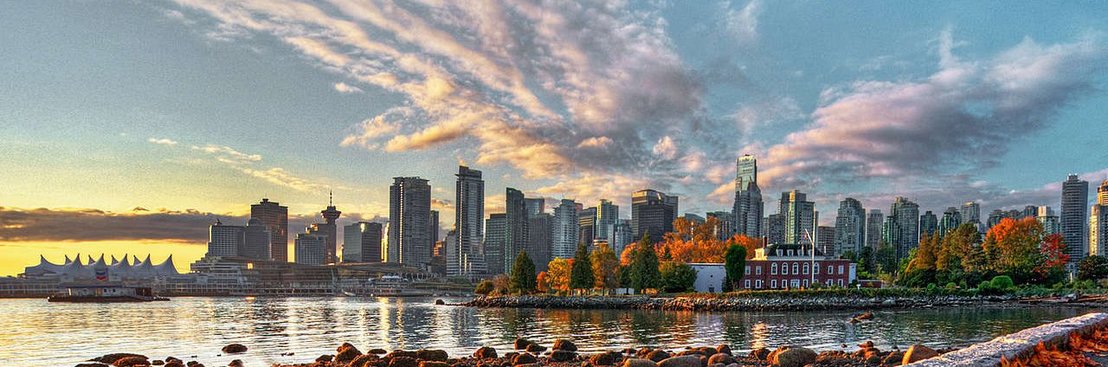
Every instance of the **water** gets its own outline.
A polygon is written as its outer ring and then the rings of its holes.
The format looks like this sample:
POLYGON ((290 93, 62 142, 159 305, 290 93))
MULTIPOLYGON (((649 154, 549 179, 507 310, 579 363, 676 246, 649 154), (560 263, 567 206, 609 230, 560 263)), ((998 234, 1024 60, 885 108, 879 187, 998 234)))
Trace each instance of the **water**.
POLYGON ((503 353, 510 349, 515 337, 522 336, 549 346, 555 338, 571 338, 585 351, 650 345, 670 348, 728 343, 740 351, 765 346, 802 345, 821 349, 838 349, 844 342, 853 350, 860 341, 873 340, 882 348, 922 343, 932 346, 962 346, 1029 327, 1086 313, 1088 309, 1031 307, 1019 308, 985 307, 879 311, 875 321, 857 325, 844 323, 853 312, 704 313, 649 311, 501 309, 478 309, 434 305, 432 299, 360 298, 225 298, 179 297, 167 302, 128 304, 50 304, 40 299, 0 299, 0 366, 72 366, 81 361, 111 352, 133 352, 160 359, 170 355, 187 360, 195 359, 209 366, 225 366, 231 359, 241 359, 249 366, 268 366, 274 363, 309 362, 321 354, 332 354, 340 343, 349 341, 364 351, 371 348, 396 349, 434 348, 447 350, 453 356, 469 355, 479 346, 493 346, 503 353), (222 345, 239 342, 251 348, 245 355, 219 356, 222 345), (286 352, 294 352, 295 356, 280 356, 286 352))

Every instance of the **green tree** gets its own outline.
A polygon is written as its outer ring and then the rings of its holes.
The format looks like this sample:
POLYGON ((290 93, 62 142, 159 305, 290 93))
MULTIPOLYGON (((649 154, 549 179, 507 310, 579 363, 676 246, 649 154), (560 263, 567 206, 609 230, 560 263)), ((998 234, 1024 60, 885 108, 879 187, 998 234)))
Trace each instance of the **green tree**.
POLYGON ((664 292, 675 293, 686 292, 693 289, 697 275, 696 271, 689 264, 673 261, 667 261, 661 264, 659 271, 661 275, 664 292))
POLYGON ((648 234, 644 234, 635 250, 630 266, 629 274, 631 287, 640 292, 645 289, 658 288, 661 284, 661 276, 659 270, 659 260, 654 250, 648 234))
POLYGON ((725 270, 726 274, 725 283, 725 289, 728 291, 738 289, 738 285, 745 274, 746 254, 746 248, 737 243, 732 243, 727 249, 725 253, 725 270))
POLYGON ((590 255, 590 259, 594 278, 594 287, 601 289, 613 289, 618 287, 620 283, 621 269, 620 271, 619 261, 614 252, 607 244, 601 242, 590 255))
POLYGON ((495 286, 491 280, 486 279, 479 282, 475 288, 475 293, 486 296, 493 292, 495 288, 495 286))
POLYGON ((879 245, 879 246, 875 254, 877 272, 881 273, 894 274, 897 270, 896 250, 891 246, 883 241, 879 245))
POLYGON ((537 286, 536 275, 536 268, 533 262, 525 251, 521 251, 515 260, 511 270, 510 287, 510 291, 514 293, 527 293, 534 292, 537 286))
POLYGON ((1108 258, 1097 255, 1091 255, 1084 258, 1078 263, 1077 276, 1079 280, 1098 280, 1108 277, 1108 258))
POLYGON ((869 246, 863 246, 861 250, 859 251, 857 260, 858 264, 858 268, 865 272, 873 274, 877 272, 875 258, 875 253, 873 248, 869 246))
POLYGON ((571 270, 570 277, 570 289, 591 289, 596 281, 594 277, 587 247, 583 243, 578 245, 571 270))

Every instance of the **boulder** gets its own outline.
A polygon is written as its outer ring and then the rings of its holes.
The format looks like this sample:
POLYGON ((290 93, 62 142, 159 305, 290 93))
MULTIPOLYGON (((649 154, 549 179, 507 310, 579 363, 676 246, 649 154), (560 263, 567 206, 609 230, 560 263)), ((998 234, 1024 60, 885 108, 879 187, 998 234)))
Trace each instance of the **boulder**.
POLYGON ((707 357, 714 355, 718 353, 717 349, 712 347, 702 347, 698 348, 695 348, 694 350, 707 357))
POLYGON ((554 343, 552 349, 557 351, 557 350, 573 352, 576 352, 578 349, 575 344, 571 341, 564 339, 557 339, 554 343))
POLYGON ((434 303, 436 305, 444 305, 446 304, 444 300, 440 299, 436 299, 434 303))
POLYGON ((533 355, 529 353, 523 353, 519 354, 511 359, 512 365, 517 365, 537 363, 539 359, 533 355))
POLYGON ((577 353, 572 351, 562 350, 554 350, 549 357, 550 361, 555 362, 568 362, 573 360, 577 358, 577 353))
POLYGON ((397 357, 403 357, 418 358, 418 355, 416 351, 394 350, 388 354, 383 357, 383 359, 391 359, 397 357))
POLYGON ((923 345, 915 344, 917 345, 912 345, 904 355, 902 359, 902 364, 907 364, 941 355, 936 351, 923 345))
POLYGON ((148 358, 142 355, 130 353, 114 353, 110 354, 107 354, 103 356, 89 360, 95 362, 99 362, 105 364, 112 364, 116 361, 128 357, 137 357, 148 358))
POLYGON ((147 358, 143 356, 129 356, 118 359, 111 363, 112 366, 121 367, 146 366, 149 366, 150 364, 147 358))
POLYGON ((514 342, 514 349, 517 350, 526 350, 530 345, 534 343, 524 338, 517 338, 514 342))
POLYGON ((687 355, 683 356, 678 356, 667 358, 658 362, 657 367, 704 367, 701 360, 701 357, 696 355, 687 355))
POLYGON ((536 353, 540 353, 545 352, 547 348, 536 343, 532 343, 525 348, 527 352, 536 353))
POLYGON ((589 357, 589 364, 595 367, 598 366, 608 366, 613 365, 617 363, 620 356, 609 352, 603 352, 605 353, 594 354, 589 357))
POLYGON ((880 362, 884 365, 893 366, 901 364, 905 353, 897 351, 893 351, 888 353, 880 362))
POLYGON ((325 362, 329 362, 335 357, 332 355, 321 355, 315 359, 315 362, 319 362, 321 363, 325 362))
POLYGON ((716 347, 718 353, 723 353, 728 355, 732 355, 732 351, 728 344, 722 344, 716 347))
POLYGON ((664 350, 660 349, 656 349, 647 353, 645 357, 647 359, 657 363, 672 356, 664 350))
POLYGON ((418 367, 419 363, 417 359, 412 357, 404 356, 398 356, 390 359, 387 365, 389 367, 418 367))
POLYGON ((241 360, 237 359, 233 360, 228 364, 228 367, 243 367, 243 363, 241 360))
POLYGON ((416 352, 416 358, 420 360, 427 361, 439 361, 444 362, 448 359, 448 355, 446 351, 442 350, 429 350, 421 349, 416 352))
POLYGON ((167 360, 163 367, 185 367, 181 360, 169 360, 168 362, 167 360))
POLYGON ((628 358, 623 362, 622 367, 657 367, 657 364, 653 361, 648 359, 634 358, 628 358))
POLYGON ((779 367, 802 367, 808 364, 816 361, 818 354, 810 349, 801 347, 786 347, 779 348, 773 352, 770 361, 775 365, 779 367))
POLYGON ((358 356, 348 363, 346 367, 363 367, 372 366, 375 361, 379 360, 378 356, 371 354, 364 354, 358 356))
POLYGON ((719 363, 725 365, 730 364, 735 362, 734 358, 729 354, 721 353, 717 353, 708 358, 707 363, 710 365, 719 363))
POLYGON ((103 367, 107 366, 107 365, 100 363, 80 363, 74 366, 77 367, 103 367))
POLYGON ((248 348, 241 344, 235 344, 230 344, 225 346, 221 349, 223 353, 231 354, 235 354, 247 352, 248 348))
POLYGON ((761 361, 767 361, 771 352, 771 351, 766 348, 762 347, 757 349, 752 350, 749 354, 749 357, 754 358, 761 361))
POLYGON ((152 366, 161 366, 165 364, 166 363, 162 360, 155 360, 151 361, 151 363, 152 366))
POLYGON ((443 361, 422 361, 419 363, 419 367, 450 367, 450 364, 447 363, 443 361))
POLYGON ((474 352, 473 357, 478 359, 497 358, 498 356, 496 350, 490 347, 481 347, 474 352))
POLYGON ((334 361, 341 363, 347 363, 353 360, 363 354, 355 347, 349 343, 344 343, 337 348, 337 353, 334 357, 334 361))
POLYGON ((380 355, 384 355, 388 353, 386 350, 379 348, 373 348, 375 349, 371 349, 366 353, 371 354, 380 355))

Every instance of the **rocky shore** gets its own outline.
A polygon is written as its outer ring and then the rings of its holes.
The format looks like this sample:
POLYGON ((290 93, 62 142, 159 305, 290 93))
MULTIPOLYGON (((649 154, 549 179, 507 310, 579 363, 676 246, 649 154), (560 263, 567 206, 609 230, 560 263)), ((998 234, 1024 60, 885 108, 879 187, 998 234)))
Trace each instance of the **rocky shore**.
POLYGON ((472 307, 493 308, 591 309, 628 309, 651 310, 696 311, 802 311, 825 310, 861 310, 891 308, 908 308, 977 305, 991 303, 1016 302, 1019 298, 1012 296, 968 296, 946 295, 883 296, 843 295, 827 296, 795 297, 776 295, 752 295, 730 297, 673 297, 669 298, 637 296, 606 297, 602 296, 509 296, 479 297, 459 305, 472 307))
MULTIPOLYGON (((734 353, 728 345, 689 347, 678 350, 645 347, 624 349, 591 354, 578 353, 578 347, 570 340, 558 339, 549 347, 523 339, 516 339, 512 351, 498 351, 490 347, 480 347, 468 356, 449 356, 445 351, 424 349, 415 351, 371 349, 363 352, 353 345, 345 343, 337 348, 335 354, 322 355, 310 362, 287 365, 276 364, 272 367, 531 367, 544 366, 567 367, 839 367, 877 367, 898 366, 938 356, 954 349, 937 351, 922 345, 915 345, 904 351, 880 351, 870 342, 861 343, 855 351, 845 350, 817 352, 807 348, 784 346, 773 350, 762 348, 746 353, 734 353)), ((117 353, 95 358, 76 367, 143 367, 152 366, 175 367, 205 367, 202 363, 195 361, 185 362, 178 358, 152 359, 139 354, 117 353)), ((224 352, 231 354, 246 352, 246 346, 234 344, 224 348, 224 352)), ((240 360, 230 362, 229 367, 245 367, 240 360)))

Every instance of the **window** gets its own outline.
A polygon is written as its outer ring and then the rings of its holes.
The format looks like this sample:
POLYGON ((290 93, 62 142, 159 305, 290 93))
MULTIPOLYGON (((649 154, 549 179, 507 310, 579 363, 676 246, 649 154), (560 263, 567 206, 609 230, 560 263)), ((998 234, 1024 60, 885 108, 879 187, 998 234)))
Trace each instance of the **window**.
POLYGON ((794 256, 794 250, 790 250, 792 249, 788 250, 787 251, 787 256, 794 256))
POLYGON ((784 275, 788 275, 789 273, 788 263, 781 263, 781 274, 784 275))
POLYGON ((748 265, 747 264, 744 268, 744 275, 747 275, 751 273, 750 270, 750 266, 748 265))
POLYGON ((797 275, 795 274, 800 274, 799 269, 799 263, 795 262, 792 265, 792 274, 797 275))
POLYGON ((803 266, 803 274, 805 274, 806 275, 810 273, 810 267, 808 263, 804 263, 803 266))
POLYGON ((803 287, 807 288, 809 285, 809 280, 806 279, 802 281, 803 285, 803 287))
POLYGON ((755 283, 755 287, 758 289, 762 289, 763 287, 763 281, 761 280, 756 280, 755 283))
POLYGON ((832 265, 828 265, 827 268, 827 274, 832 275, 830 274, 834 274, 834 269, 832 265))
POLYGON ((844 285, 843 279, 838 279, 838 285, 839 287, 843 287, 844 285))
POLYGON ((827 279, 825 283, 829 286, 833 285, 833 280, 831 279, 827 279))
POLYGON ((799 288, 800 286, 800 280, 796 279, 792 279, 790 283, 791 288, 799 288))
POLYGON ((772 279, 770 283, 770 289, 774 289, 777 288, 777 281, 776 279, 772 279))
POLYGON ((773 275, 777 275, 778 273, 778 267, 777 263, 772 263, 771 266, 771 270, 770 274, 773 275))
POLYGON ((764 268, 760 265, 756 265, 758 266, 755 266, 756 275, 762 275, 762 268, 764 268))
POLYGON ((813 266, 814 274, 820 274, 820 267, 819 265, 815 265, 813 266))
POLYGON ((838 273, 840 274, 844 274, 844 267, 843 265, 839 265, 838 268, 838 273))
POLYGON ((744 288, 746 289, 750 289, 751 287, 751 281, 748 279, 744 281, 744 288))

